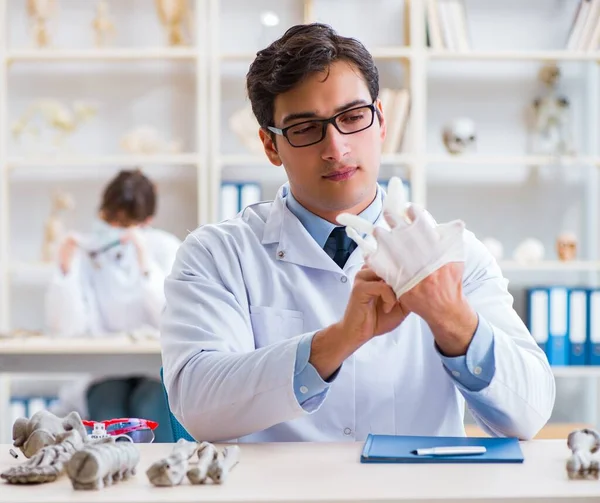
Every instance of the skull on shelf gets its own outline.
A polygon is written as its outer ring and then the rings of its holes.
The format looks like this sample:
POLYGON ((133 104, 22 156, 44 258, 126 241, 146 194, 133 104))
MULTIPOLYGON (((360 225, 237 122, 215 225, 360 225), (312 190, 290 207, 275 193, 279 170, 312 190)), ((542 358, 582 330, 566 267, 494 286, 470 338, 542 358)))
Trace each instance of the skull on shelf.
POLYGON ((476 145, 476 130, 474 120, 467 118, 457 118, 448 123, 443 129, 443 142, 448 152, 454 155, 461 154, 474 150, 476 145))

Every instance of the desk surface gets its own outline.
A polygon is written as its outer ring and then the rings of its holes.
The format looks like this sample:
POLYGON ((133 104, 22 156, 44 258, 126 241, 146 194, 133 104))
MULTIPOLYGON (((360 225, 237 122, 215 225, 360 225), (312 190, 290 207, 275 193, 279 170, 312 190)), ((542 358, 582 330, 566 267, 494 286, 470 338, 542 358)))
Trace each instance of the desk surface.
MULTIPOLYGON (((224 485, 191 486, 186 478, 182 485, 171 488, 155 488, 149 482, 144 472, 148 466, 171 451, 171 444, 141 444, 141 460, 135 477, 99 491, 74 491, 64 474, 58 482, 37 486, 12 486, 0 481, 0 503, 56 503, 83 502, 130 503, 163 502, 175 503, 192 502, 322 502, 401 502, 416 501, 422 503, 467 501, 471 503, 520 501, 535 502, 600 501, 600 481, 568 480, 565 469, 565 462, 570 452, 563 440, 540 440, 521 444, 526 459, 523 464, 451 465, 404 465, 396 464, 366 465, 359 462, 362 443, 314 444, 305 443, 241 444, 240 462, 224 485)), ((16 461, 8 453, 9 445, 0 445, 0 471, 23 461, 22 453, 16 461)))

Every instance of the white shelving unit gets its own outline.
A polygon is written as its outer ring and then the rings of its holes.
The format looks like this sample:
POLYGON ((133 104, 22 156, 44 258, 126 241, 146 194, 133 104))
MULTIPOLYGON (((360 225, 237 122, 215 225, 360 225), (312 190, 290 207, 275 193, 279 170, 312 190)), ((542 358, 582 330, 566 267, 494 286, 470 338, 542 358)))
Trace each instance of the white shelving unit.
POLYGON ((189 47, 152 47, 130 48, 124 47, 81 49, 23 49, 9 47, 7 26, 8 4, 11 0, 0 0, 0 217, 0 334, 12 331, 10 307, 11 303, 11 287, 15 282, 29 284, 45 285, 50 276, 50 264, 21 262, 11 255, 10 231, 11 187, 17 181, 105 177, 107 173, 101 169, 106 166, 124 168, 144 166, 153 178, 159 179, 163 176, 195 177, 198 196, 197 220, 201 223, 207 222, 208 204, 207 168, 208 120, 205 112, 207 96, 207 66, 208 54, 203 35, 208 31, 206 16, 207 0, 194 0, 194 24, 197 30, 196 43, 189 47), (190 109, 195 110, 196 130, 194 141, 197 151, 168 155, 107 155, 68 157, 56 156, 8 157, 7 146, 10 129, 8 119, 8 101, 11 93, 8 76, 10 71, 21 63, 28 64, 44 65, 46 73, 52 64, 71 63, 83 65, 98 62, 119 64, 149 61, 188 62, 192 65, 195 76, 196 103, 190 109))

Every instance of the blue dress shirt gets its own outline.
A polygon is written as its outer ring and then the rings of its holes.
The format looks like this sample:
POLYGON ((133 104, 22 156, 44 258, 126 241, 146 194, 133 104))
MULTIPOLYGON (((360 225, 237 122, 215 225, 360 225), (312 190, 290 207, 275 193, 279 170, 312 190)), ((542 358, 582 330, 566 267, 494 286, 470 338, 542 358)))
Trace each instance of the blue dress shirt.
MULTIPOLYGON (((479 391, 488 386, 495 372, 494 342, 493 329, 486 320, 479 316, 477 329, 465 355, 456 357, 447 357, 439 353, 446 372, 459 384, 471 391, 479 391)), ((321 402, 322 397, 336 377, 339 369, 326 381, 322 379, 314 367, 309 361, 312 343, 313 333, 304 336, 297 349, 294 376, 294 387, 295 395, 300 405, 308 412, 315 410, 321 402)), ((290 191, 286 198, 287 207, 299 220, 319 245, 323 248, 329 235, 336 225, 317 216, 302 206, 294 197, 290 191)), ((372 203, 359 215, 373 224, 378 218, 382 210, 383 193, 379 187, 376 197, 372 203)))

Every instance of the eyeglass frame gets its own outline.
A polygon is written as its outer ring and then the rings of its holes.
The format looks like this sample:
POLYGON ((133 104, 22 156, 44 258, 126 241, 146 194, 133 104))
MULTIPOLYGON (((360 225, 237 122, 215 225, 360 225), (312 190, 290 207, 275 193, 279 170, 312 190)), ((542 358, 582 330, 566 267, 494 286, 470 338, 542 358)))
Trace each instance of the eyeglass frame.
POLYGON ((328 125, 332 124, 339 133, 345 135, 351 135, 368 129, 373 125, 376 113, 376 100, 369 104, 356 106, 340 112, 326 119, 312 119, 293 124, 284 128, 277 128, 273 126, 267 126, 268 130, 285 138, 292 147, 297 148, 302 148, 314 145, 319 143, 325 139, 328 125), (366 108, 371 109, 372 115, 371 121, 368 126, 353 132, 345 132, 341 131, 337 124, 336 119, 340 116, 357 109, 366 108), (319 140, 308 144, 299 146, 293 145, 287 135, 287 132, 292 128, 300 125, 315 122, 321 123, 322 127, 322 135, 319 140))

